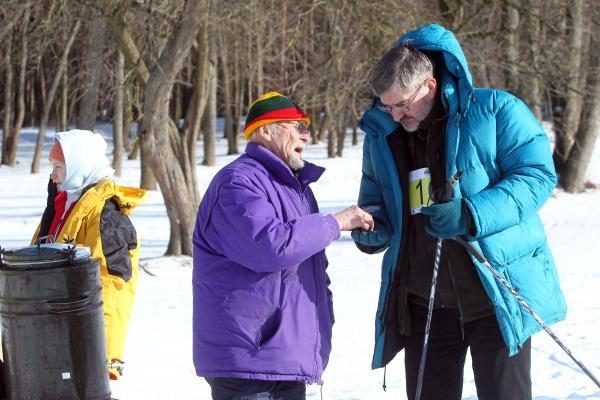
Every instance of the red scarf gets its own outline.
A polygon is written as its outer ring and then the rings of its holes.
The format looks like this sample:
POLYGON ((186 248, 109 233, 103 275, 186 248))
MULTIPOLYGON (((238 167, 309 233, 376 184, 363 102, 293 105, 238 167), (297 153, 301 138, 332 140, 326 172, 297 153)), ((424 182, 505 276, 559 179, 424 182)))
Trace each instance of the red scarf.
POLYGON ((65 221, 67 220, 77 201, 74 201, 70 206, 66 213, 64 212, 66 204, 67 198, 67 194, 65 191, 61 191, 56 195, 54 202, 54 206, 55 212, 48 234, 54 236, 57 240, 57 236, 65 221))

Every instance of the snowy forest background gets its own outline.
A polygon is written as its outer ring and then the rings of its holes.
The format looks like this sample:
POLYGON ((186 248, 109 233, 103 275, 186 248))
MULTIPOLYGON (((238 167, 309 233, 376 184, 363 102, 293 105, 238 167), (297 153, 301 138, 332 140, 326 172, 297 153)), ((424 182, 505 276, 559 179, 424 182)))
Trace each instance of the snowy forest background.
MULTIPOLYGON (((569 307, 569 319, 555 328, 595 374, 600 373, 600 345, 595 334, 600 328, 597 260, 593 253, 600 235, 600 154, 596 142, 600 131, 599 10, 596 0, 447 0, 425 1, 391 0, 370 1, 334 0, 1 0, 0 5, 0 123, 2 146, 0 173, 0 246, 26 246, 43 210, 48 168, 47 155, 53 132, 75 128, 101 131, 110 145, 110 156, 120 184, 150 188, 149 201, 132 216, 142 239, 142 264, 148 273, 141 278, 128 347, 128 371, 120 390, 124 399, 208 399, 208 386, 194 375, 191 360, 191 235, 198 203, 212 175, 244 149, 241 128, 251 100, 269 90, 277 90, 297 100, 311 115, 312 143, 305 152, 306 158, 329 169, 314 189, 324 212, 335 211, 355 203, 359 185, 362 135, 355 125, 372 98, 366 82, 371 66, 404 31, 435 21, 454 31, 468 58, 475 86, 505 88, 526 101, 552 137, 555 165, 560 174, 559 186, 542 212, 569 307)), ((328 249, 336 309, 334 348, 323 391, 325 399, 404 399, 402 358, 388 368, 388 393, 380 389, 382 373, 369 370, 380 258, 359 254, 346 234, 328 249)), ((599 392, 544 333, 534 338, 534 398, 543 400, 600 399, 599 392)), ((464 398, 476 399, 471 376, 467 371, 464 398)), ((319 399, 319 388, 311 388, 310 398, 319 399)))
POLYGON ((454 31, 466 53, 476 86, 504 88, 525 100, 539 119, 551 120, 557 134, 554 157, 562 188, 571 193, 585 190, 585 175, 600 126, 599 29, 600 9, 594 0, 438 0, 434 2, 386 0, 371 2, 356 1, 230 0, 5 0, 0 3, 0 113, 3 127, 1 165, 14 166, 22 126, 39 126, 35 149, 30 164, 32 173, 39 173, 44 134, 48 127, 93 129, 97 118, 113 122, 115 170, 121 175, 124 159, 141 159, 141 186, 148 189, 161 188, 171 226, 167 255, 191 254, 191 231, 200 193, 196 169, 196 144, 202 136, 201 165, 215 165, 216 118, 223 117, 228 155, 241 151, 239 135, 243 118, 251 101, 265 91, 276 90, 292 97, 311 114, 314 143, 326 142, 326 157, 343 157, 346 134, 352 135, 351 143, 358 143, 357 122, 371 98, 366 82, 370 67, 402 33, 425 23, 437 22, 454 31), (138 126, 133 136, 128 135, 132 121, 138 126))

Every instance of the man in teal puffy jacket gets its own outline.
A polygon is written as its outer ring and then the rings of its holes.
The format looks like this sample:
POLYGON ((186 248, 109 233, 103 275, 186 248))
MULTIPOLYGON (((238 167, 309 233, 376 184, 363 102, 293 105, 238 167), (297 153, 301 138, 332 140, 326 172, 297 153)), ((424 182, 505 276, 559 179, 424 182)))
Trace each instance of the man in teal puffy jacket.
POLYGON ((381 288, 376 319, 376 339, 372 368, 384 367, 400 350, 405 349, 405 366, 408 399, 415 398, 420 357, 422 351, 437 239, 444 238, 421 399, 461 399, 465 355, 470 348, 478 399, 531 399, 531 335, 542 329, 501 284, 453 238, 460 237, 471 242, 539 315, 548 325, 565 318, 566 306, 559 286, 557 273, 538 212, 557 183, 547 136, 525 104, 510 94, 499 90, 474 88, 464 54, 452 33, 438 25, 428 25, 403 35, 375 66, 371 76, 371 83, 376 99, 361 121, 361 128, 366 131, 359 204, 375 217, 375 230, 367 232, 353 231, 353 239, 362 251, 372 253, 384 251, 381 288), (459 175, 459 183, 451 187, 446 182, 459 175))

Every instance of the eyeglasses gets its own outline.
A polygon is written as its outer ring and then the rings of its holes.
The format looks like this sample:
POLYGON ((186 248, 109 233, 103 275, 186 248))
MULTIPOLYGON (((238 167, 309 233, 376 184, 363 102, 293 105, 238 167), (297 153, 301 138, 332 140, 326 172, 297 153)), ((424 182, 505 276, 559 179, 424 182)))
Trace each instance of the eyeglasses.
POLYGON ((417 95, 422 87, 426 84, 428 79, 424 80, 415 90, 413 94, 406 100, 393 105, 384 105, 379 98, 376 106, 378 109, 389 114, 391 114, 394 110, 399 111, 408 111, 413 104, 417 95))
POLYGON ((305 122, 299 121, 282 121, 279 123, 292 125, 297 131, 300 134, 306 134, 310 135, 311 133, 305 122))

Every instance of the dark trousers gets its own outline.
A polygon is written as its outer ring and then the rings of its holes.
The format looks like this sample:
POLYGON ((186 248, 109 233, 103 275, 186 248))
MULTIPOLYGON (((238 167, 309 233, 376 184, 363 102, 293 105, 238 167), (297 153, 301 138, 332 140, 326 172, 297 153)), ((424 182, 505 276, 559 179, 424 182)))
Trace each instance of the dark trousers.
MULTIPOLYGON (((508 357, 508 350, 502 338, 495 316, 493 315, 466 323, 461 330, 459 309, 434 309, 431 325, 421 398, 423 400, 460 400, 462 395, 464 366, 467 349, 470 348, 478 400, 528 400, 532 399, 530 370, 531 366, 531 343, 528 339, 519 353, 512 357, 508 357)), ((411 303, 410 308, 413 334, 407 338, 405 353, 406 387, 408 399, 415 399, 420 359, 422 352, 427 313, 427 308, 411 303)))
POLYGON ((306 387, 304 383, 293 381, 270 381, 249 379, 227 378, 205 378, 211 388, 212 400, 306 400, 306 387))

